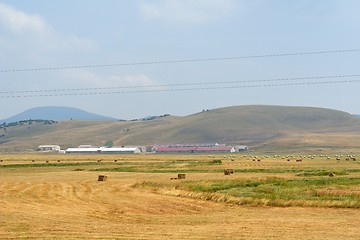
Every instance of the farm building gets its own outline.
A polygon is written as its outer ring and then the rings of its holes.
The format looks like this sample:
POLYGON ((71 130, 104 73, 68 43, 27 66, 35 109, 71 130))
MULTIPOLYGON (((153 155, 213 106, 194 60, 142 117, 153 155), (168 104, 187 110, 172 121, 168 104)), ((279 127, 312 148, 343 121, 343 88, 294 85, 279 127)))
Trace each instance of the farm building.
POLYGON ((227 146, 223 144, 177 144, 173 145, 155 145, 153 149, 154 152, 159 153, 218 153, 222 153, 226 152, 231 153, 237 152, 235 148, 231 146, 227 146))
POLYGON ((59 147, 61 146, 55 145, 40 145, 37 150, 41 152, 59 152, 61 148, 59 147))
POLYGON ((141 152, 142 151, 138 148, 116 147, 109 148, 105 147, 86 147, 82 148, 68 148, 65 153, 72 154, 118 154, 136 154, 141 152))
POLYGON ((101 153, 112 154, 118 154, 122 153, 135 154, 141 153, 141 149, 140 149, 136 147, 112 147, 110 148, 102 148, 101 153))
POLYGON ((243 152, 244 151, 248 151, 248 147, 244 145, 239 145, 235 147, 236 151, 243 152))
POLYGON ((101 153, 101 149, 97 147, 89 148, 91 147, 88 147, 84 148, 69 148, 64 151, 67 153, 73 153, 84 154, 97 153, 101 153))
POLYGON ((118 146, 114 146, 110 148, 137 148, 139 149, 141 153, 146 153, 147 151, 146 147, 144 146, 135 145, 137 146, 126 145, 128 146, 120 146, 122 147, 118 146))

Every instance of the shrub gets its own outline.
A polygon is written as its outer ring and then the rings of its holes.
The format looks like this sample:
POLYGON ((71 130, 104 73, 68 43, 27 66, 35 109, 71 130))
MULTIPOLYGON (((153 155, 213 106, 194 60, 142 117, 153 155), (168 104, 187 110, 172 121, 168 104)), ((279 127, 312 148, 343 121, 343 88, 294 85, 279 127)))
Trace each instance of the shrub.
POLYGON ((213 160, 212 163, 215 164, 220 164, 218 165, 222 164, 222 160, 213 160))

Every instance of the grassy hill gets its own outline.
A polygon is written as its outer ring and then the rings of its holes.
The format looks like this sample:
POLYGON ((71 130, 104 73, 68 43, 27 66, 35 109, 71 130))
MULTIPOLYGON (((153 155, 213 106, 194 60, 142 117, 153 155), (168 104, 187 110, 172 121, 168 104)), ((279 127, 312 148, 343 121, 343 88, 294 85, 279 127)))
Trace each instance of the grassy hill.
POLYGON ((328 109, 304 107, 267 106, 253 105, 247 106, 238 106, 215 109, 183 117, 168 116, 152 120, 124 121, 61 121, 55 124, 47 125, 35 123, 31 125, 13 126, 3 131, 5 136, 0 137, 0 151, 23 151, 34 150, 39 144, 56 144, 64 148, 84 144, 103 145, 106 141, 111 140, 117 145, 141 145, 167 143, 204 143, 213 142, 233 144, 245 144, 253 149, 262 150, 307 149, 333 149, 355 151, 359 151, 360 133, 360 119, 344 112, 328 109))

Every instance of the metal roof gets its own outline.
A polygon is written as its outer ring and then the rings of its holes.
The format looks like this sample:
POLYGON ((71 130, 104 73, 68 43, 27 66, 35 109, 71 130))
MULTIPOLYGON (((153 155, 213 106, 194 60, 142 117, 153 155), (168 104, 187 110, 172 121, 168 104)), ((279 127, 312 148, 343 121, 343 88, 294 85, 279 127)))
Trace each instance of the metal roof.
POLYGON ((118 147, 113 148, 101 147, 96 147, 88 148, 90 147, 85 147, 83 148, 69 148, 65 151, 68 153, 101 153, 120 152, 133 152, 140 151, 140 149, 138 148, 132 148, 118 147))
POLYGON ((133 152, 137 150, 141 150, 138 148, 124 148, 126 147, 122 148, 122 147, 117 148, 111 147, 113 148, 103 148, 102 147, 101 152, 133 152))

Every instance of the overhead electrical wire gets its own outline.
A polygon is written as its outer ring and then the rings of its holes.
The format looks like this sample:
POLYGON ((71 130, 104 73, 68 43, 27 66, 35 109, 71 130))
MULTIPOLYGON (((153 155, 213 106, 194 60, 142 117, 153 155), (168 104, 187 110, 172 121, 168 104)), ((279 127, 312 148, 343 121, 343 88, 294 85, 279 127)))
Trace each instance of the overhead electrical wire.
POLYGON ((320 76, 298 77, 281 78, 265 79, 246 80, 230 81, 226 81, 206 82, 184 83, 165 84, 149 85, 120 86, 103 87, 85 88, 78 88, 56 89, 30 90, 3 91, 0 94, 10 94, 31 93, 54 92, 66 92, 83 91, 106 90, 120 89, 141 88, 149 88, 172 87, 186 86, 209 85, 227 84, 248 83, 266 82, 289 81, 307 80, 320 79, 343 78, 360 77, 360 74, 350 74, 346 75, 328 75, 320 76))
POLYGON ((282 57, 293 56, 310 55, 331 54, 335 54, 356 52, 360 52, 360 49, 345 49, 341 50, 336 50, 314 51, 301 52, 285 53, 267 54, 257 55, 237 56, 229 57, 222 57, 202 58, 190 59, 168 60, 153 61, 135 62, 123 63, 103 64, 81 65, 68 66, 40 67, 27 68, 11 69, 0 69, 0 73, 28 72, 31 71, 48 71, 59 70, 76 69, 97 68, 114 67, 129 66, 146 65, 165 64, 180 63, 203 62, 216 61, 237 60, 244 59, 263 58, 282 57))
POLYGON ((317 79, 324 79, 339 78, 343 78, 360 77, 360 74, 350 74, 346 75, 328 75, 320 76, 298 77, 281 78, 263 79, 248 80, 226 81, 205 82, 185 83, 164 84, 150 85, 145 85, 123 86, 100 87, 88 88, 77 88, 55 89, 31 90, 2 91, 0 94, 9 94, 30 93, 54 92, 64 92, 83 91, 106 90, 120 89, 139 88, 148 88, 171 87, 185 86, 208 85, 228 84, 247 83, 267 82, 288 81, 308 80, 317 79))
POLYGON ((229 89, 252 88, 275 87, 290 86, 313 85, 335 84, 346 83, 360 83, 360 79, 356 79, 354 80, 344 80, 332 81, 310 82, 305 82, 283 83, 264 84, 250 85, 242 85, 226 86, 204 87, 185 88, 165 89, 156 89, 142 90, 120 91, 96 92, 65 93, 45 94, 23 95, 10 95, 0 96, 0 98, 22 98, 45 97, 71 96, 99 95, 120 94, 141 93, 164 92, 169 92, 192 91, 216 90, 223 89, 229 89))
MULTIPOLYGON (((313 85, 347 83, 358 83, 360 80, 346 80, 332 81, 310 82, 297 82, 299 81, 338 78, 360 77, 360 74, 351 74, 347 75, 332 75, 322 76, 300 77, 266 79, 227 81, 205 82, 147 85, 127 86, 120 86, 85 88, 52 89, 36 90, 26 90, 4 91, 0 92, 0 98, 41 97, 69 96, 92 95, 117 94, 134 93, 166 92, 185 91, 213 90, 217 89, 246 88, 272 87, 285 86, 313 85), (132 89, 136 87, 136 90, 118 91, 112 91, 115 89, 132 89), (277 83, 285 81, 297 81, 290 83, 277 83), (253 84, 254 83, 266 83, 268 82, 275 82, 267 84, 253 84), (247 84, 251 83, 252 85, 239 85, 237 84, 247 84), (187 87, 188 88, 180 88, 178 87, 187 87), (233 84, 230 86, 227 84, 233 84)), ((310 55, 343 53, 360 52, 360 49, 345 49, 341 50, 313 51, 304 52, 284 53, 242 56, 228 57, 199 58, 195 59, 168 60, 125 63, 103 64, 68 66, 56 67, 48 67, 28 68, 0 70, 0 73, 8 73, 32 71, 47 71, 72 69, 95 68, 128 66, 160 64, 183 63, 198 62, 236 60, 243 59, 280 57, 293 56, 310 55)))

